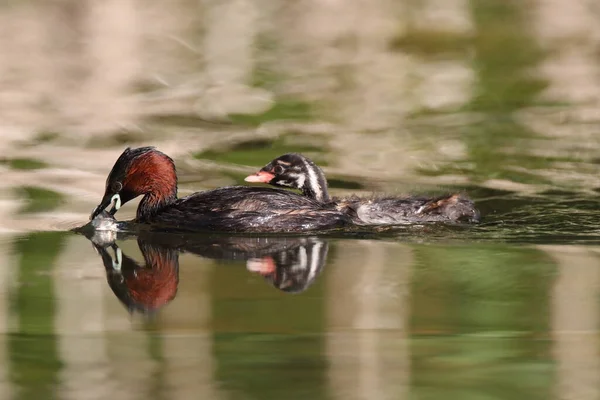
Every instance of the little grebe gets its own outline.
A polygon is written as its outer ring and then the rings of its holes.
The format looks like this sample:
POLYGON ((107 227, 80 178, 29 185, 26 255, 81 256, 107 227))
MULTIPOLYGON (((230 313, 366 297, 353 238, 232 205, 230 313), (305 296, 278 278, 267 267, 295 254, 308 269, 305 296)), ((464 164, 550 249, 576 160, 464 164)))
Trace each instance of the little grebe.
POLYGON ((345 226, 352 223, 346 214, 331 208, 314 199, 284 190, 241 186, 227 187, 196 193, 183 198, 177 198, 177 176, 173 159, 152 147, 143 147, 134 149, 127 148, 118 158, 107 179, 104 196, 90 216, 92 220, 112 203, 113 207, 109 213, 113 216, 122 205, 140 195, 144 195, 138 206, 135 223, 150 224, 153 229, 190 231, 211 230, 230 232, 295 232, 323 230, 345 226))
POLYGON ((276 186, 289 187, 301 190, 304 195, 319 202, 324 205, 349 215, 356 225, 403 224, 425 222, 478 222, 480 216, 473 203, 470 199, 460 194, 432 198, 422 197, 395 197, 361 198, 354 196, 344 199, 333 199, 329 196, 327 181, 323 172, 314 162, 300 154, 290 152, 273 160, 256 173, 245 178, 246 182, 257 182, 266 183, 276 186))

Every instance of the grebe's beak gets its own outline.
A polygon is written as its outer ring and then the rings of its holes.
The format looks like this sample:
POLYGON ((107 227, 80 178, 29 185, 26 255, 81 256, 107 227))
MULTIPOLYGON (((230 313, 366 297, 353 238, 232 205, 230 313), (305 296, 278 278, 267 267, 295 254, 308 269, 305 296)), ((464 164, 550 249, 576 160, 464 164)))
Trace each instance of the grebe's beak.
POLYGON ((119 209, 121 205, 121 198, 119 194, 110 195, 112 194, 108 194, 103 197, 101 202, 94 210, 90 216, 90 221, 97 217, 100 213, 110 205, 113 204, 112 208, 109 212, 110 215, 114 215, 119 209))
POLYGON ((243 179, 247 182, 258 183, 269 183, 275 176, 274 174, 266 171, 261 170, 255 174, 250 175, 243 179))

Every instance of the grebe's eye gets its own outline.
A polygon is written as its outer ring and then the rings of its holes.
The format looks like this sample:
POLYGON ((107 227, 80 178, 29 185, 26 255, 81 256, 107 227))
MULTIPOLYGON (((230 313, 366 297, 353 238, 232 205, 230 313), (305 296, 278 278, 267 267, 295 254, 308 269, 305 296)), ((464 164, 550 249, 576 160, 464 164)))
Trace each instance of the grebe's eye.
POLYGON ((122 183, 117 181, 113 183, 111 189, 113 193, 117 193, 121 191, 123 187, 122 183))
POLYGON ((276 175, 280 175, 284 173, 284 168, 280 165, 276 165, 273 170, 276 175))

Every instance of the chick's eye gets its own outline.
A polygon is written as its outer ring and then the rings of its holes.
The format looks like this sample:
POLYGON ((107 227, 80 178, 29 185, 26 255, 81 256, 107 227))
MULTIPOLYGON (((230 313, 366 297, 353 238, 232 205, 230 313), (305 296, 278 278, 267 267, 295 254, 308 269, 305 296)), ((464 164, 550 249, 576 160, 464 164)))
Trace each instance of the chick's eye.
POLYGON ((123 186, 121 182, 114 182, 111 187, 113 193, 117 193, 121 191, 123 186))
POLYGON ((284 170, 284 168, 280 165, 278 165, 274 167, 274 173, 278 175, 283 174, 284 170))

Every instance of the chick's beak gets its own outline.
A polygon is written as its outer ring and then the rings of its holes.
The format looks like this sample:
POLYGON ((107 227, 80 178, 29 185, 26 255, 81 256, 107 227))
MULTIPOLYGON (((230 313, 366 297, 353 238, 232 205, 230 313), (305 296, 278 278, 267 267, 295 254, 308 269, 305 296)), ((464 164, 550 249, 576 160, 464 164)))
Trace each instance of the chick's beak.
POLYGON ((259 183, 268 183, 276 176, 272 173, 267 171, 262 170, 254 174, 248 176, 244 179, 246 182, 259 183))
POLYGON ((120 203, 120 201, 114 198, 119 194, 114 195, 109 193, 104 195, 101 202, 93 211, 90 216, 90 220, 92 220, 96 217, 105 209, 110 205, 113 204, 113 208, 109 211, 110 215, 114 215, 118 210, 119 207, 114 202, 120 203))

